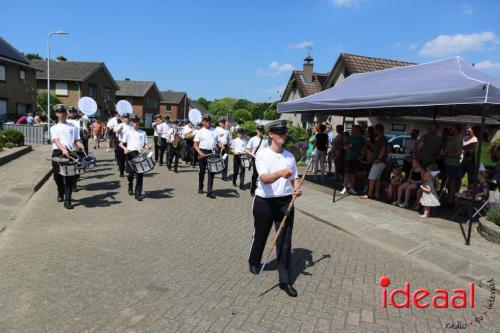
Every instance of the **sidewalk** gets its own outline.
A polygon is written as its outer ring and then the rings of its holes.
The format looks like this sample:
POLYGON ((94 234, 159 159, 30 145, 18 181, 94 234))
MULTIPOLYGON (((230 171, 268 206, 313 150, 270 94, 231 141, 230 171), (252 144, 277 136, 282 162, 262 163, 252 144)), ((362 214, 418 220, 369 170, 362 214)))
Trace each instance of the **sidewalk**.
POLYGON ((296 209, 322 222, 392 251, 411 258, 422 264, 443 270, 456 276, 468 280, 473 280, 483 286, 487 280, 493 278, 500 282, 500 247, 487 241, 477 233, 477 226, 473 225, 470 246, 466 246, 458 224, 452 221, 437 218, 421 219, 418 213, 372 200, 363 200, 356 196, 344 197, 333 204, 332 200, 333 190, 325 187, 308 182, 304 182, 303 187, 304 194, 296 203, 296 209))
POLYGON ((33 144, 32 151, 5 164, 0 167, 0 231, 4 229, 9 222, 19 210, 50 176, 52 170, 51 163, 47 159, 50 155, 51 145, 39 145, 33 144))

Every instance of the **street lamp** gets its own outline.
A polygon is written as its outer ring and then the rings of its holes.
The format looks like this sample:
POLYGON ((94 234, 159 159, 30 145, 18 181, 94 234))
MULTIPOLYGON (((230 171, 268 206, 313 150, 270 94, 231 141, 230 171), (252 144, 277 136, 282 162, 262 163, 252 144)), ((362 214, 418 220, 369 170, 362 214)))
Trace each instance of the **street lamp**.
POLYGON ((61 31, 58 31, 54 32, 50 32, 47 36, 47 117, 48 135, 49 143, 51 142, 50 133, 50 37, 53 35, 66 35, 70 34, 67 32, 61 31))

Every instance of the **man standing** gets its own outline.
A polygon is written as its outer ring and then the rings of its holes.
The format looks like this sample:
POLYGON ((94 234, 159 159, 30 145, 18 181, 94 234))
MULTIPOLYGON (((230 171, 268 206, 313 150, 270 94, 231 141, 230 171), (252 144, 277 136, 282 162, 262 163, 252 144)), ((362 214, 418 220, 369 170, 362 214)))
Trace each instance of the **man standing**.
MULTIPOLYGON (((268 140, 264 136, 264 126, 258 125, 256 128, 256 135, 251 138, 248 142, 246 146, 245 152, 250 155, 256 156, 257 153, 261 150, 263 150, 268 147, 268 140)), ((257 181, 258 175, 255 162, 255 158, 252 158, 252 163, 253 171, 251 185, 251 196, 254 197, 257 186, 257 181)))
MULTIPOLYGON (((218 146, 220 150, 220 155, 228 154, 229 150, 229 146, 231 142, 231 138, 229 130, 226 127, 226 120, 223 116, 219 120, 219 125, 216 129, 216 133, 218 138, 218 146)), ((227 156, 225 160, 224 159, 225 165, 224 169, 222 172, 222 180, 225 181, 227 180, 228 160, 227 156)))
POLYGON ((461 138, 459 135, 461 132, 461 128, 458 124, 449 128, 449 137, 446 144, 444 151, 444 169, 445 173, 448 178, 447 186, 448 188, 448 193, 447 204, 452 205, 454 201, 455 195, 459 191, 461 184, 461 179, 463 174, 461 165, 460 164, 460 158, 463 146, 461 138))
POLYGON ((158 114, 154 116, 154 121, 152 124, 152 126, 154 130, 154 138, 153 136, 154 144, 154 153, 155 163, 158 163, 158 155, 160 150, 160 146, 161 142, 158 134, 157 127, 161 124, 162 120, 162 116, 158 114))
POLYGON ((105 151, 110 152, 112 148, 113 150, 113 145, 115 140, 114 129, 119 123, 119 115, 116 111, 114 115, 111 119, 108 120, 106 127, 107 131, 106 135, 107 139, 107 150, 105 151))
POLYGON ((360 198, 365 199, 370 199, 374 198, 378 199, 380 191, 380 180, 382 173, 386 166, 388 154, 387 153, 387 147, 388 143, 386 138, 384 134, 384 127, 382 124, 378 124, 374 127, 375 141, 373 151, 374 162, 370 170, 368 178, 369 182, 368 193, 360 198))
POLYGON ((122 117, 122 122, 114 129, 116 137, 117 137, 115 151, 116 157, 118 161, 118 165, 120 174, 120 177, 124 177, 126 157, 123 149, 122 148, 120 143, 123 139, 126 134, 133 127, 130 124, 130 115, 125 113, 122 117))
POLYGON ((245 171, 245 167, 243 167, 241 158, 245 155, 245 148, 247 144, 245 137, 244 129, 240 128, 237 132, 238 132, 238 137, 231 142, 231 149, 233 153, 233 175, 232 179, 233 183, 233 186, 237 186, 237 182, 238 174, 240 177, 240 182, 239 186, 240 190, 245 190, 244 185, 245 171))
POLYGON ((183 141, 184 139, 185 159, 186 163, 192 165, 190 166, 194 166, 194 156, 193 147, 194 129, 193 125, 189 120, 186 125, 184 127, 182 133, 183 141))
POLYGON ((467 174, 468 183, 468 187, 471 189, 474 181, 474 177, 473 177, 476 159, 476 155, 477 151, 476 151, 478 144, 478 139, 475 135, 473 127, 470 125, 466 125, 466 135, 463 139, 463 157, 462 164, 463 172, 467 174))
MULTIPOLYGON (((56 105, 54 108, 58 121, 57 125, 51 126, 50 133, 52 140, 52 157, 64 157, 69 158, 70 152, 76 148, 85 149, 80 139, 79 128, 67 122, 67 111, 64 105, 56 105)), ((57 199, 58 203, 64 201, 64 207, 67 209, 73 209, 73 206, 71 202, 73 189, 75 180, 75 176, 67 176, 65 177, 60 174, 60 169, 59 164, 53 161, 52 163, 54 180, 57 186, 58 194, 57 199)))
POLYGON ((168 140, 170 143, 170 149, 168 152, 167 164, 168 170, 171 170, 172 162, 175 158, 174 165, 174 172, 178 174, 178 163, 180 154, 181 144, 181 138, 179 124, 179 120, 174 120, 172 125, 169 129, 167 133, 168 140))
POLYGON ((164 164, 163 162, 165 156, 166 160, 164 161, 168 161, 168 132, 170 128, 170 126, 168 122, 169 117, 167 115, 166 121, 162 122, 156 126, 157 132, 159 136, 160 140, 160 152, 159 162, 160 166, 164 164))
MULTIPOLYGON (((198 193, 202 195, 204 186, 204 179, 207 167, 207 159, 206 155, 212 154, 217 147, 218 139, 215 129, 211 128, 211 116, 207 114, 202 117, 202 127, 196 134, 194 138, 194 148, 199 157, 199 180, 198 193)), ((215 174, 216 173, 208 172, 207 197, 214 199, 217 198, 213 192, 213 185, 215 174)))
POLYGON ((442 149, 442 142, 438 135, 438 124, 432 124, 430 128, 428 133, 422 136, 422 138, 418 140, 418 144, 422 144, 422 148, 421 148, 419 156, 422 164, 422 166, 426 167, 430 164, 434 163, 438 157, 440 152, 442 149))

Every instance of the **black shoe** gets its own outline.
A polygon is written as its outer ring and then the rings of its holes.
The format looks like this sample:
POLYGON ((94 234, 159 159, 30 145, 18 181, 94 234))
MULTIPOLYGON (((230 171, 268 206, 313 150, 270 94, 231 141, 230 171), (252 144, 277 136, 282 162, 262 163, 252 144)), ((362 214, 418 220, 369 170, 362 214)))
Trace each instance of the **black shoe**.
POLYGON ((129 195, 133 195, 134 193, 133 189, 133 185, 129 185, 128 189, 128 193, 129 195))
POLYGON ((66 202, 68 201, 64 202, 64 207, 67 209, 72 209, 74 208, 72 204, 70 203, 72 202, 66 202))
POLYGON ((198 189, 198 193, 201 194, 203 194, 203 190, 202 189, 198 189))
POLYGON ((175 171, 173 172, 178 173, 178 170, 176 169, 173 170, 175 171))
POLYGON ((279 286, 279 288, 283 290, 288 296, 293 297, 297 297, 298 295, 297 291, 289 284, 287 283, 280 283, 279 286))
POLYGON ((124 173, 120 173, 120 177, 125 177, 124 173))
POLYGON ((171 167, 167 167, 169 171, 171 171, 171 167))
POLYGON ((259 274, 259 270, 257 266, 254 266, 250 264, 249 269, 251 273, 256 275, 259 274))
POLYGON ((253 197, 255 196, 255 193, 253 192, 250 193, 252 198, 253 197))
POLYGON ((239 186, 237 184, 233 182, 233 185, 234 187, 239 186))
POLYGON ((222 177, 222 179, 221 177, 222 181, 226 181, 229 179, 226 177, 222 177))
POLYGON ((64 200, 64 196, 62 195, 58 195, 57 198, 57 202, 63 202, 64 200))
POLYGON ((143 201, 143 200, 142 196, 138 195, 140 196, 135 196, 135 199, 138 201, 143 201))
POLYGON ((239 186, 239 189, 244 191, 247 189, 243 186, 239 186))
POLYGON ((215 194, 211 193, 207 193, 207 197, 211 198, 212 199, 216 199, 216 198, 215 194))
POLYGON ((75 192, 78 192, 78 189, 76 185, 74 187, 73 185, 73 190, 71 191, 75 192))

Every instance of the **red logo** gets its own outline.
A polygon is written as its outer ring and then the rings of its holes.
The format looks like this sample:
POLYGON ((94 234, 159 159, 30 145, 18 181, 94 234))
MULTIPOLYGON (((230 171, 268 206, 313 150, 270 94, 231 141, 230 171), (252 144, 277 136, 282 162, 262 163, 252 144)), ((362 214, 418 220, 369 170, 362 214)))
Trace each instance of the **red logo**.
POLYGON ((382 288, 382 308, 387 308, 388 302, 395 308, 410 308, 410 303, 417 308, 426 308, 430 306, 437 308, 474 308, 475 306, 474 282, 470 282, 468 290, 462 289, 453 289, 451 294, 445 289, 435 289, 433 292, 426 288, 422 288, 412 291, 409 282, 406 282, 404 289, 394 289, 390 291, 389 296, 387 288, 390 284, 390 280, 387 276, 383 276, 379 279, 379 283, 382 288), (400 304, 394 299, 398 295, 403 296, 403 300, 400 304))

